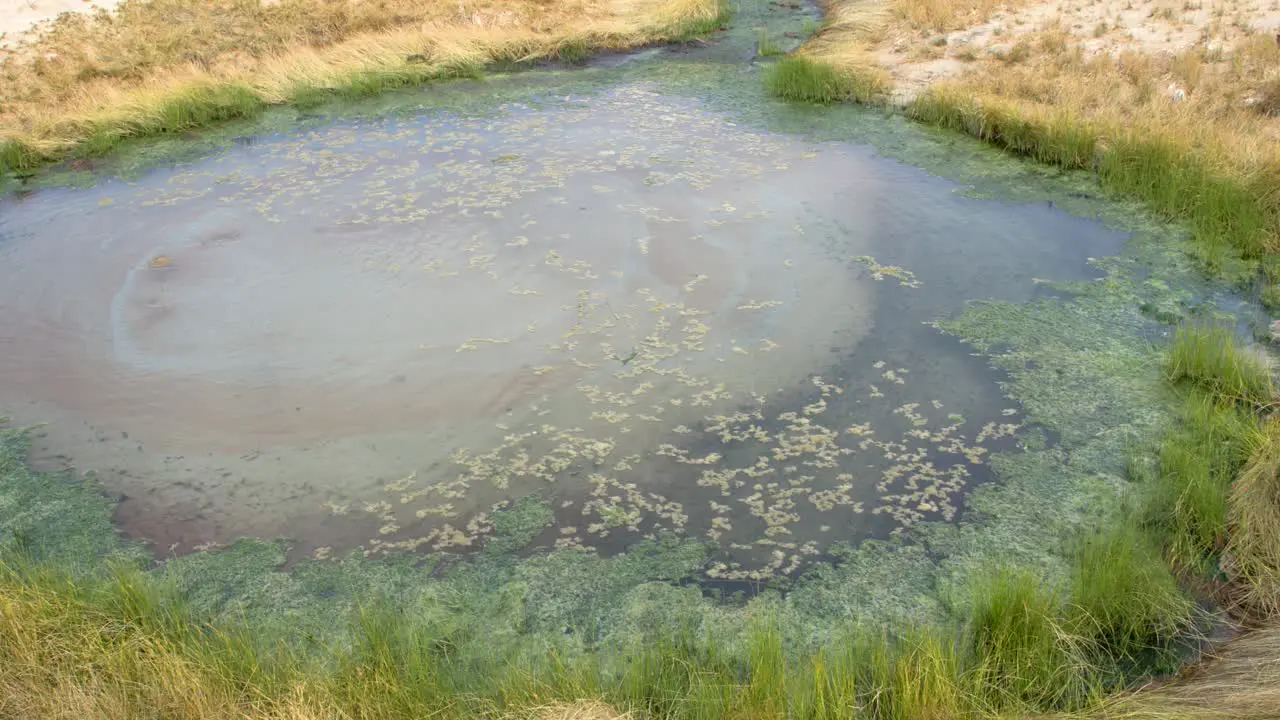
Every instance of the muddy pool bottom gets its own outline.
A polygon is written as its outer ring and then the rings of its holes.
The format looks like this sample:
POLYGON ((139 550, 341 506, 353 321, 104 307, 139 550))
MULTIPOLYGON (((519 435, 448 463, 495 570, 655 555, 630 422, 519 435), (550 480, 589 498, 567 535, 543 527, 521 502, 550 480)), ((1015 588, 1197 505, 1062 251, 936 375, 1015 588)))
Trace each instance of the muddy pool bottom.
POLYGON ((716 541, 721 550, 708 576, 735 581, 792 573, 834 542, 886 535, 921 520, 955 518, 967 488, 986 478, 985 457, 1010 443, 1023 422, 979 357, 930 326, 977 297, 1027 302, 1042 281, 1088 277, 1087 258, 1117 251, 1123 236, 1042 204, 1016 206, 962 196, 955 184, 875 156, 869 148, 770 132, 644 81, 537 102, 506 102, 479 114, 447 113, 339 121, 321 128, 260 138, 188 166, 154 171, 134 182, 106 179, 87 189, 41 191, 0 205, 1 394, 19 422, 49 422, 33 451, 38 465, 92 472, 119 498, 118 522, 165 554, 211 547, 245 536, 294 538, 297 552, 322 559, 349 549, 467 551, 493 533, 492 511, 533 493, 550 500, 556 517, 538 544, 614 551, 665 531, 716 541))

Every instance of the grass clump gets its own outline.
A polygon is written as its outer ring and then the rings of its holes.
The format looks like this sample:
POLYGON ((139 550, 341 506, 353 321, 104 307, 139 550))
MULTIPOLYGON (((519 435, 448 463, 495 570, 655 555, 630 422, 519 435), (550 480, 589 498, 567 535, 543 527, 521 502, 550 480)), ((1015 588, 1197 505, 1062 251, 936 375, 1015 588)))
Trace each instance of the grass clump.
POLYGON ((980 702, 969 684, 971 677, 966 671, 966 660, 958 643, 950 636, 926 630, 908 630, 900 640, 890 646, 891 657, 890 674, 879 686, 887 689, 883 710, 873 713, 872 717, 906 720, 914 718, 937 718, 952 717, 976 711, 980 702))
POLYGON ((1258 440, 1257 422, 1251 413, 1232 402, 1227 402, 1197 389, 1189 395, 1179 424, 1163 440, 1160 449, 1157 472, 1148 509, 1152 521, 1163 530, 1165 543, 1172 558, 1178 565, 1208 571, 1226 542, 1228 527, 1228 494, 1235 476, 1247 461, 1258 440))
POLYGON ((251 117, 260 112, 267 104, 249 87, 239 84, 209 85, 189 86, 140 112, 98 119, 86 123, 87 132, 81 148, 86 155, 100 155, 110 151, 126 138, 181 132, 230 120, 251 117))
POLYGON ((263 698, 288 692, 272 662, 244 636, 201 623, 187 613, 181 603, 134 569, 123 569, 95 581, 77 580, 51 568, 0 562, 0 668, 0 717, 105 719, 143 717, 265 717, 263 698))
POLYGON ((765 81, 767 90, 773 95, 790 100, 822 104, 849 101, 865 103, 869 102, 884 92, 886 85, 881 75, 875 72, 840 68, 833 64, 801 56, 789 56, 776 61, 766 70, 765 81))
POLYGON ((1280 310, 1280 284, 1270 283, 1265 286, 1260 293, 1259 300, 1263 307, 1271 311, 1280 310))
POLYGON ((779 45, 769 34, 766 28, 759 28, 757 38, 757 55, 760 57, 776 57, 784 54, 782 49, 779 45))
POLYGON ((1254 451, 1232 485, 1228 499, 1229 538, 1223 553, 1222 569, 1233 583, 1236 595, 1234 599, 1248 615, 1272 618, 1280 617, 1280 421, 1273 417, 1266 421, 1254 445, 1254 451))
POLYGON ((1097 532, 1081 539, 1074 553, 1071 586, 1071 621, 1077 633, 1087 638, 1113 662, 1164 665, 1165 671, 1174 669, 1177 660, 1170 652, 1170 642, 1194 625, 1195 605, 1180 588, 1158 545, 1141 524, 1140 518, 1122 512, 1097 532))
POLYGON ((1165 366, 1168 380, 1192 386, 1181 422, 1164 440, 1160 449, 1159 470, 1151 508, 1155 520, 1164 530, 1171 556, 1178 563, 1213 575, 1224 587, 1223 597, 1232 608, 1248 616, 1280 617, 1280 467, 1280 431, 1274 418, 1259 420, 1258 413, 1272 408, 1273 387, 1265 360, 1237 346, 1233 329, 1224 325, 1191 325, 1179 329, 1165 366))
POLYGON ((1078 647, 1063 624, 1063 608, 1059 597, 1030 572, 999 569, 983 576, 976 584, 969 624, 970 651, 976 659, 975 683, 987 696, 987 702, 993 706, 1056 708, 1080 698, 1089 680, 1082 659, 1077 655, 1078 647))
POLYGON ((1274 392, 1270 371, 1263 357, 1239 346, 1233 328, 1225 324, 1201 324, 1184 325, 1178 329, 1166 360, 1166 377, 1173 383, 1185 382, 1221 398, 1263 407, 1270 403, 1274 392))

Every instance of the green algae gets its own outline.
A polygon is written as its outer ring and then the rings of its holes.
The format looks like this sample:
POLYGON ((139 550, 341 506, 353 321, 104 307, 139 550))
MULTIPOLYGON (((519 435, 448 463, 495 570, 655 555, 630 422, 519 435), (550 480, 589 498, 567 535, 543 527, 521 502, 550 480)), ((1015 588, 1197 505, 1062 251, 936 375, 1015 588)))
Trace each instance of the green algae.
POLYGON ((1068 296, 1042 299, 1020 306, 1009 303, 975 303, 954 320, 939 323, 939 327, 984 352, 995 367, 1005 373, 1004 391, 1024 405, 1029 421, 1042 427, 1054 441, 1046 447, 1024 446, 1024 451, 992 457, 992 467, 1001 481, 975 489, 966 500, 971 520, 953 528, 933 528, 922 533, 929 545, 945 556, 942 565, 949 577, 962 577, 1001 558, 1016 558, 1019 564, 1038 566, 1046 578, 1061 580, 1068 571, 1060 548, 1072 536, 1111 520, 1107 508, 1132 491, 1125 475, 1125 462, 1132 448, 1153 445, 1167 427, 1174 409, 1173 396, 1163 383, 1159 368, 1161 353, 1150 337, 1153 325, 1140 308, 1147 302, 1168 302, 1172 285, 1148 282, 1143 276, 1154 269, 1123 258, 1103 264, 1108 274, 1093 282, 1064 284, 1057 288, 1068 296))
POLYGON ((937 567, 924 544, 897 541, 868 540, 855 547, 839 547, 829 551, 833 562, 816 564, 787 595, 787 606, 795 616, 797 624, 809 625, 809 631, 830 639, 841 625, 855 625, 881 619, 894 623, 917 624, 941 623, 947 616, 946 606, 939 591, 937 567), (816 622, 825 618, 831 625, 823 631, 816 622))
POLYGON ((110 556, 143 558, 142 547, 125 543, 112 523, 114 504, 94 482, 63 474, 36 472, 25 463, 31 428, 13 428, 0 425, 0 545, 18 548, 26 555, 41 562, 90 568, 110 556))
MULTIPOLYGON (((289 547, 284 541, 242 540, 220 550, 193 553, 152 564, 151 575, 171 584, 194 613, 244 624, 265 644, 287 639, 319 647, 343 647, 351 628, 336 622, 375 600, 405 609, 416 621, 458 636, 485 637, 494 655, 502 655, 505 644, 516 650, 521 637, 562 638, 580 650, 617 635, 638 636, 676 605, 706 609, 697 586, 673 587, 670 582, 691 579, 707 560, 704 545, 672 538, 647 543, 609 559, 580 551, 559 551, 519 561, 505 552, 528 543, 551 515, 545 503, 529 501, 495 514, 500 531, 490 540, 501 553, 481 553, 472 562, 436 555, 423 557, 406 553, 370 561, 357 552, 332 562, 303 561, 283 572, 289 547)), ((141 548, 122 539, 109 522, 113 505, 91 482, 74 482, 55 474, 32 471, 23 460, 25 441, 20 431, 10 429, 2 434, 0 522, 5 550, 18 551, 33 561, 105 572, 107 558, 143 559, 141 548)))
POLYGON ((504 555, 514 553, 532 544, 541 532, 554 524, 554 514, 549 500, 535 495, 530 495, 518 500, 513 506, 494 513, 492 517, 493 533, 483 546, 483 552, 488 555, 504 555))
MULTIPOLYGON (((350 616, 361 604, 375 601, 410 610, 409 616, 454 634, 486 637, 494 653, 501 656, 504 645, 518 646, 522 636, 562 639, 581 650, 620 632, 629 636, 640 632, 648 623, 622 622, 656 595, 701 597, 697 587, 675 588, 668 584, 692 578, 708 557, 704 545, 672 538, 645 543, 611 559, 580 551, 557 551, 518 560, 509 553, 528 546, 551 517, 546 502, 531 499, 494 514, 497 531, 480 554, 467 561, 441 554, 422 556, 404 553, 375 561, 355 552, 333 562, 303 561, 283 573, 288 548, 285 543, 244 540, 222 550, 189 554, 168 561, 156 571, 173 580, 197 611, 234 619, 270 636, 289 637, 292 633, 338 645, 349 628, 335 627, 332 618, 350 616)), ((672 603, 669 597, 653 607, 672 603)))

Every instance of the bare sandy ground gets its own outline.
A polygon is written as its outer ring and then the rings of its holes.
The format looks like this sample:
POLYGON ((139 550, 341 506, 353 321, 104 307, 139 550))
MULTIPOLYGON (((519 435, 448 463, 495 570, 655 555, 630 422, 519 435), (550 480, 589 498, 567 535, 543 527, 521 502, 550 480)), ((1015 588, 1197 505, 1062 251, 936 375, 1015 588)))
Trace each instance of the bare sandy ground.
MULTIPOLYGON (((899 99, 910 99, 933 82, 961 74, 971 61, 988 54, 1006 52, 1026 33, 1057 27, 1071 35, 1089 55, 1134 51, 1150 54, 1176 55, 1198 46, 1225 49, 1249 32, 1280 32, 1280 0, 1056 0, 997 11, 987 22, 951 32, 931 35, 900 27, 874 50, 877 61, 891 72, 899 99)), ((98 8, 114 8, 123 0, 0 0, 0 49, 11 47, 25 34, 65 12, 86 12, 98 8)))
POLYGON ((1110 54, 1114 56, 1126 51, 1155 55, 1173 56, 1200 46, 1211 52, 1226 50, 1247 34, 1280 32, 1280 3, 1275 0, 1095 0, 1062 0, 1044 3, 1034 3, 996 12, 987 22, 947 33, 923 34, 908 28, 899 28, 874 50, 874 56, 893 76, 896 99, 908 101, 931 83, 961 74, 975 59, 1008 51, 1025 34, 1059 27, 1089 55, 1110 54))
POLYGON ((99 7, 114 8, 122 0, 0 0, 0 48, 11 47, 23 35, 40 24, 51 20, 64 12, 87 12, 99 7))

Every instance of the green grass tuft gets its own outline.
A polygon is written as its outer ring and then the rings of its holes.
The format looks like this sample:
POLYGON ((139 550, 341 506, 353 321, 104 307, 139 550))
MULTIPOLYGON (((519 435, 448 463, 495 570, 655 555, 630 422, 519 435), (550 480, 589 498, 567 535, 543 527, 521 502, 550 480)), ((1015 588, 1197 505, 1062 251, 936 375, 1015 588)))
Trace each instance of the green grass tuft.
POLYGON ((911 629, 893 646, 894 660, 888 686, 890 703, 885 712, 877 716, 897 720, 912 720, 916 718, 948 718, 968 714, 981 707, 976 695, 966 686, 971 677, 966 671, 964 654, 958 642, 948 633, 923 629, 911 629))
POLYGON ((563 62, 570 64, 580 64, 585 62, 591 57, 592 49, 586 41, 581 39, 566 40, 556 49, 556 57, 563 62))
POLYGON ((766 88, 773 95, 790 100, 822 104, 848 101, 867 102, 882 94, 887 89, 883 79, 872 71, 858 72, 840 70, 829 64, 799 56, 789 56, 779 60, 768 67, 765 77, 766 88))
POLYGON ((772 38, 769 34, 766 28, 759 28, 757 39, 757 55, 760 57, 775 57, 784 54, 782 49, 772 38))
POLYGON ((193 87, 157 106, 151 113, 98 123, 76 150, 79 155, 98 156, 107 154, 127 139, 179 133, 230 120, 254 117, 263 111, 267 105, 251 87, 234 84, 193 87))
POLYGON ((1062 625, 1062 603, 1054 591, 1043 586, 1033 573, 1000 568, 986 573, 976 581, 969 630, 971 649, 975 662, 976 683, 992 706, 1057 708, 1082 695, 1088 676, 1080 671, 1085 666, 1072 655, 1076 649, 1062 625))
POLYGON ((311 109, 336 99, 355 100, 373 97, 392 90, 424 86, 434 82, 453 79, 480 79, 484 77, 483 67, 474 63, 460 63, 452 65, 432 66, 412 64, 375 71, 353 72, 327 87, 299 85, 289 94, 288 102, 297 107, 311 109))
POLYGON ((1263 288, 1258 299, 1264 308, 1273 311, 1280 309, 1280 284, 1270 283, 1263 288))
POLYGON ((770 616, 755 620, 748 634, 748 665, 750 669, 750 678, 747 688, 747 704, 751 707, 760 709, 770 716, 785 716, 787 707, 789 667, 783 649, 783 641, 776 619, 770 616))
POLYGON ((17 140, 10 140, 0 143, 0 172, 7 172, 24 173, 44 162, 44 158, 37 152, 25 144, 17 140))
POLYGON ((1224 399, 1261 406, 1270 405, 1274 392, 1269 367, 1261 356, 1238 346, 1233 328, 1226 324, 1190 324, 1179 328, 1166 359, 1166 377, 1173 383, 1186 382, 1224 399))
POLYGON ((107 154, 129 139, 179 133, 231 120, 255 117, 268 105, 251 87, 233 83, 192 87, 152 108, 147 113, 100 121, 85 128, 85 135, 72 151, 46 155, 15 140, 0 144, 0 172, 25 172, 54 160, 58 154, 85 157, 95 157, 107 154))
POLYGON ((694 41, 719 31, 727 29, 727 24, 733 18, 734 10, 728 2, 721 2, 716 5, 716 13, 712 15, 702 15, 686 17, 664 28, 662 34, 670 43, 685 43, 694 41))
POLYGON ((1120 662, 1162 660, 1174 661, 1169 655, 1169 642, 1194 626, 1195 604, 1180 588, 1159 547, 1137 517, 1121 512, 1106 523, 1102 530, 1081 540, 1074 552, 1071 597, 1074 632, 1088 638, 1115 660, 1120 662))
POLYGON ((1163 532, 1162 539, 1172 559, 1179 565, 1207 572, 1212 569, 1219 552, 1225 544, 1228 530, 1228 493, 1234 479, 1260 441, 1260 434, 1256 418, 1236 403, 1224 402, 1198 389, 1188 396, 1180 423, 1164 439, 1160 448, 1158 466, 1147 509, 1150 521, 1163 532))

